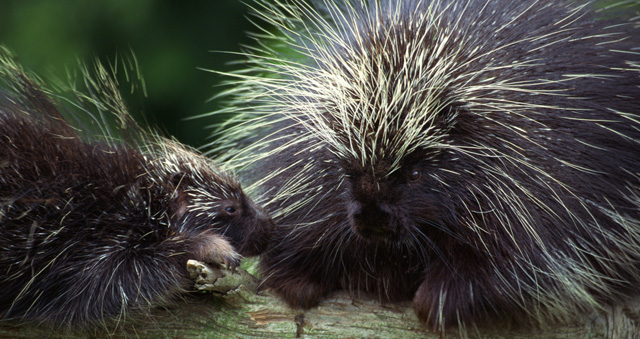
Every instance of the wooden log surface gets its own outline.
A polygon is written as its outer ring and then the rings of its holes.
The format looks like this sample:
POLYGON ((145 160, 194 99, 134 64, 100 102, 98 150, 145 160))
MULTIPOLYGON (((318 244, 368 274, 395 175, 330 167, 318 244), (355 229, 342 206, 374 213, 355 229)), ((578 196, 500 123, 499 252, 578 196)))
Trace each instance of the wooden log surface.
MULTIPOLYGON (((107 324, 107 330, 102 329, 82 332, 52 329, 48 327, 14 322, 0 323, 0 338, 127 337, 152 338, 402 338, 442 338, 441 334, 431 332, 419 323, 409 302, 401 304, 382 304, 365 296, 352 297, 347 292, 335 292, 317 307, 306 311, 291 309, 269 291, 258 291, 259 280, 242 268, 233 273, 229 271, 213 269, 200 262, 189 262, 189 268, 196 282, 196 288, 206 292, 199 292, 168 306, 151 310, 148 316, 128 318, 124 324, 107 324)), ((640 302, 634 300, 624 305, 616 306, 604 314, 590 314, 572 324, 533 329, 498 328, 487 332, 469 331, 464 336, 486 338, 640 338, 640 302)), ((461 333, 454 330, 444 336, 457 338, 461 333)))

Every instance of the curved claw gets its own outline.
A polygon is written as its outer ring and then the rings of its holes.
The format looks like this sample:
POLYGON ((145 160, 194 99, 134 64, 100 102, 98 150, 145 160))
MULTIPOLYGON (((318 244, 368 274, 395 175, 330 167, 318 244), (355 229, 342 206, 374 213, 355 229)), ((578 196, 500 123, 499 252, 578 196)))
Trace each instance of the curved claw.
POLYGON ((238 255, 234 256, 226 256, 222 259, 224 259, 225 268, 233 273, 235 273, 236 272, 236 268, 240 266, 242 259, 242 257, 238 255))
POLYGON ((206 234, 200 236, 196 252, 194 250, 194 257, 199 260, 209 263, 214 263, 221 267, 225 267, 235 273, 236 268, 239 266, 242 259, 241 255, 237 253, 233 247, 225 238, 215 234, 206 234))

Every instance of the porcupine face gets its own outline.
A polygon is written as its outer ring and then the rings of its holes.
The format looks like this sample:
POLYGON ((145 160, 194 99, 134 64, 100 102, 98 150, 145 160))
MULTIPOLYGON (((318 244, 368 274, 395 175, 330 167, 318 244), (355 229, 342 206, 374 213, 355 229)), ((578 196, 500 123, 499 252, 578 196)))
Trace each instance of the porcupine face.
POLYGON ((240 185, 235 179, 215 168, 207 166, 204 158, 199 162, 195 171, 187 165, 180 171, 173 174, 170 181, 175 188, 173 208, 175 217, 180 227, 186 230, 194 230, 209 227, 215 229, 217 234, 226 236, 237 251, 244 256, 251 256, 260 254, 265 248, 273 228, 273 223, 267 213, 244 194, 240 185))
MULTIPOLYGON (((455 124, 456 110, 453 97, 448 93, 450 84, 437 78, 424 75, 435 47, 433 27, 418 25, 415 31, 407 32, 407 27, 399 24, 387 27, 382 32, 366 32, 369 40, 364 42, 368 46, 356 46, 373 52, 357 51, 343 56, 347 65, 358 65, 358 70, 343 68, 334 64, 320 65, 332 73, 338 71, 353 80, 343 87, 337 86, 334 90, 341 95, 329 99, 329 103, 324 103, 328 110, 321 116, 328 124, 319 128, 321 137, 328 134, 327 145, 337 157, 346 177, 347 202, 345 202, 352 230, 361 237, 370 240, 401 240, 418 225, 435 222, 440 198, 435 195, 423 174, 428 174, 429 166, 437 167, 437 159, 441 156, 443 144, 452 141, 449 134, 455 124), (414 40, 408 43, 404 40, 409 36, 414 40), (355 73, 367 71, 367 75, 355 73)), ((365 31, 378 28, 366 27, 365 31)))
POLYGON ((443 211, 439 204, 444 203, 431 189, 428 180, 423 179, 423 173, 428 171, 427 162, 424 157, 425 152, 416 152, 411 156, 404 158, 396 170, 391 170, 390 161, 386 160, 380 160, 374 165, 367 164, 363 167, 352 164, 357 161, 344 165, 346 180, 344 205, 346 209, 350 227, 355 234, 369 241, 402 241, 411 236, 409 233, 418 231, 417 227, 426 223, 438 223, 438 211, 443 211))
POLYGON ((399 209, 398 203, 402 194, 403 178, 391 177, 383 173, 370 172, 354 170, 346 172, 349 179, 349 201, 346 205, 350 226, 355 233, 364 238, 372 240, 379 239, 397 239, 405 230, 405 213, 399 209))
POLYGON ((444 203, 433 190, 428 181, 423 180, 423 171, 427 170, 421 161, 407 161, 405 166, 390 175, 375 174, 364 172, 347 172, 348 182, 345 186, 348 198, 345 202, 349 223, 353 232, 362 238, 370 241, 401 242, 416 236, 416 232, 426 234, 429 228, 442 227, 446 209, 444 203))

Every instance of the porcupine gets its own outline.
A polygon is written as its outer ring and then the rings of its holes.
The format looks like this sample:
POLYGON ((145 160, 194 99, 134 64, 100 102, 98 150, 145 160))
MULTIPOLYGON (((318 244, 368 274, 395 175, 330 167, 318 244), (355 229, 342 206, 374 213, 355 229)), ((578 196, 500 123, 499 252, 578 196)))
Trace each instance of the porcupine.
POLYGON ((32 76, 27 75, 8 52, 2 51, 0 62, 0 75, 6 87, 0 95, 0 272, 0 319, 15 319, 45 323, 59 327, 85 329, 117 325, 129 314, 142 314, 153 306, 166 304, 188 290, 190 281, 186 265, 189 258, 235 268, 243 255, 258 255, 264 248, 273 225, 269 216, 246 196, 236 179, 223 171, 203 156, 185 146, 137 126, 129 114, 118 92, 114 78, 103 66, 97 65, 94 72, 82 65, 86 92, 78 92, 70 105, 60 105, 61 100, 32 76), (91 135, 90 129, 82 131, 64 118, 74 114, 78 119, 87 118, 96 120, 105 136, 91 135), (117 131, 107 129, 109 116, 114 117, 119 127, 117 131))
POLYGON ((523 1, 492 0, 428 1, 360 0, 303 2, 294 0, 276 2, 258 1, 258 15, 281 32, 260 34, 261 46, 247 52, 249 67, 234 75, 231 104, 236 114, 227 127, 231 132, 212 148, 236 166, 238 175, 257 195, 278 226, 261 263, 263 286, 273 289, 293 307, 313 308, 331 291, 343 289, 375 295, 382 302, 413 300, 417 316, 433 330, 490 324, 497 319, 515 319, 535 323, 569 319, 578 312, 599 310, 637 293, 640 280, 640 36, 637 23, 612 9, 597 12, 591 4, 551 0, 523 1))

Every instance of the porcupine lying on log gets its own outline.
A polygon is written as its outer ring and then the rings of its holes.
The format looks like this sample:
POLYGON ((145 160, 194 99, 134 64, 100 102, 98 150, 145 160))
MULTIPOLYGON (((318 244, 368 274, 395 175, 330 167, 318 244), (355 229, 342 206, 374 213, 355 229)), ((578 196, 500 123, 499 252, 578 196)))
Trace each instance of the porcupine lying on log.
POLYGON ((247 54, 251 67, 235 76, 232 105, 236 110, 232 131, 215 150, 234 163, 243 182, 250 185, 278 226, 261 264, 265 286, 273 289, 293 307, 308 308, 318 304, 329 292, 337 289, 370 292, 382 301, 413 300, 418 317, 435 330, 482 325, 501 318, 532 321, 567 320, 576 312, 597 310, 638 293, 640 280, 640 33, 637 23, 602 19, 612 12, 597 13, 589 4, 552 0, 526 1, 493 0, 427 1, 315 1, 313 6, 292 0, 273 4, 259 0, 259 17, 280 27, 280 37, 247 54), (293 52, 274 47, 278 42, 292 47, 293 52))
POLYGON ((128 113, 108 72, 101 66, 96 66, 95 77, 85 77, 87 94, 77 93, 76 107, 83 107, 76 115, 93 118, 106 130, 106 122, 99 117, 114 116, 119 125, 122 141, 109 136, 115 132, 105 132, 105 137, 86 137, 66 120, 61 112, 70 108, 57 104, 56 97, 30 77, 3 51, 0 62, 0 75, 5 87, 0 95, 0 272, 0 319, 21 319, 77 328, 90 328, 169 301, 190 287, 186 263, 190 259, 236 267, 242 255, 258 255, 264 248, 273 225, 268 215, 245 195, 237 181, 191 149, 138 127, 128 113), (96 113, 88 113, 88 107, 95 107, 96 113))

